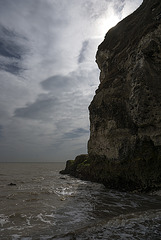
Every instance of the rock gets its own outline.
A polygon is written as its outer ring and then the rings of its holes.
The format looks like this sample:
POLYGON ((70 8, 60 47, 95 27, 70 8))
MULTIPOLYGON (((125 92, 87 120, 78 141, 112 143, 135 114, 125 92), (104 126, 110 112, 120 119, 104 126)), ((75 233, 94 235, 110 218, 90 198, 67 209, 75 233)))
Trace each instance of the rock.
POLYGON ((67 198, 63 197, 59 199, 62 201, 65 201, 66 199, 67 198))
MULTIPOLYGON (((60 177, 60 179, 65 180, 67 179, 64 177, 60 177)), ((63 170, 62 169, 62 171, 63 171, 63 170)), ((61 172, 61 171, 60 170, 60 172, 61 172)))
POLYGON ((11 182, 11 183, 7 185, 9 186, 16 186, 16 184, 11 182))
POLYGON ((69 160, 66 162, 66 166, 65 170, 60 171, 60 174, 69 174, 76 177, 83 178, 85 177, 85 169, 84 169, 88 164, 89 166, 88 160, 88 156, 87 154, 83 154, 78 156, 74 159, 76 160, 69 160))
POLYGON ((107 187, 124 190, 128 190, 132 191, 137 189, 147 191, 155 187, 160 186, 161 180, 161 13, 161 0, 144 0, 141 6, 132 14, 119 23, 107 33, 103 42, 99 45, 96 57, 96 61, 100 70, 100 83, 93 100, 89 106, 90 118, 90 138, 88 142, 88 156, 79 164, 77 159, 71 163, 67 163, 66 171, 73 175, 90 180, 104 183, 107 187))

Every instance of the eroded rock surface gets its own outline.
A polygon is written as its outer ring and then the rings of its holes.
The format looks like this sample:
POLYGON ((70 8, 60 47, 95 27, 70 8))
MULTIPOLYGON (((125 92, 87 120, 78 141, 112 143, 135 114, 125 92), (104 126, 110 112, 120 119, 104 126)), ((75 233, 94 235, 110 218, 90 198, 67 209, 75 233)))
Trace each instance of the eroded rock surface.
MULTIPOLYGON (((92 102, 89 107, 90 115, 90 138, 88 144, 88 155, 85 161, 85 168, 81 161, 81 169, 79 166, 79 176, 92 180, 102 182, 109 187, 120 189, 148 189, 160 187, 161 181, 161 0, 144 0, 142 5, 132 14, 123 20, 107 33, 104 40, 97 49, 96 61, 100 70, 100 84, 92 102)), ((75 174, 71 174, 78 176, 78 172, 75 167, 75 174)))

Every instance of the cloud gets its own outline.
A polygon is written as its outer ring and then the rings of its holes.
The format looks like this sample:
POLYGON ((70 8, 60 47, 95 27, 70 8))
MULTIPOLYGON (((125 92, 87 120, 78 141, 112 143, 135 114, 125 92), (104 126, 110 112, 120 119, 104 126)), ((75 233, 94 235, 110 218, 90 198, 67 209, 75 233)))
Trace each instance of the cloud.
POLYGON ((61 94, 64 89, 64 91, 68 91, 74 87, 73 85, 75 81, 75 79, 73 79, 73 76, 67 75, 68 76, 58 75, 54 75, 56 76, 49 77, 49 78, 45 80, 40 83, 44 90, 50 91, 54 92, 52 91, 61 91, 61 94))
POLYGON ((89 133, 89 118, 88 107, 94 95, 99 83, 99 71, 95 62, 95 57, 98 45, 101 43, 110 25, 113 24, 113 19, 121 19, 121 16, 132 11, 140 4, 141 0, 134 1, 130 0, 83 0, 79 1, 71 0, 29 0, 25 1, 19 0, 6 0, 1 4, 0 13, 0 108, 1 121, 0 136, 4 136, 0 143, 0 153, 3 159, 9 161, 21 161, 22 159, 26 161, 64 161, 68 158, 74 158, 78 154, 85 152, 89 133))
POLYGON ((113 8, 116 15, 122 14, 122 12, 125 6, 126 2, 127 1, 123 0, 118 1, 118 0, 114 2, 113 8))
POLYGON ((124 6, 122 10, 122 18, 124 18, 128 15, 132 13, 143 1, 144 0, 135 0, 137 1, 130 0, 126 0, 124 4, 124 6))
POLYGON ((44 95, 40 95, 39 97, 34 103, 28 104, 25 107, 16 109, 14 113, 14 116, 17 117, 30 119, 37 120, 45 120, 50 119, 51 116, 49 115, 52 114, 53 116, 54 111, 58 104, 58 102, 57 98, 49 98, 47 95, 43 94, 44 95))
POLYGON ((89 134, 89 129, 79 128, 75 128, 77 129, 74 129, 71 131, 64 134, 64 138, 67 139, 79 138, 80 137, 85 134, 89 134))
POLYGON ((11 73, 16 75, 23 71, 24 69, 24 67, 22 65, 22 61, 27 52, 27 50, 24 44, 19 43, 23 41, 27 41, 26 39, 19 34, 12 30, 8 29, 1 25, 0 26, 0 69, 11 73))
POLYGON ((89 64, 87 69, 85 66, 80 67, 74 71, 66 75, 58 75, 52 76, 42 81, 40 84, 44 90, 48 91, 51 95, 52 94, 63 101, 63 99, 67 100, 67 96, 72 103, 72 99, 80 94, 82 97, 89 96, 91 99, 91 94, 93 94, 97 86, 98 80, 98 69, 93 67, 93 65, 91 69, 89 64))
POLYGON ((70 121, 74 123, 76 116, 80 120, 79 114, 83 114, 80 117, 86 119, 85 115, 87 114, 87 109, 95 90, 96 86, 91 84, 91 78, 97 80, 98 74, 94 70, 90 72, 86 70, 80 71, 82 70, 76 70, 78 71, 72 72, 65 76, 61 75, 56 75, 43 80, 40 84, 47 93, 39 94, 35 101, 31 103, 27 103, 24 107, 16 108, 14 111, 14 117, 22 118, 41 121, 52 121, 56 124, 60 122, 70 118, 70 121))
POLYGON ((80 53, 78 59, 78 63, 82 63, 85 59, 85 57, 87 49, 89 42, 90 41, 85 40, 82 44, 82 49, 81 47, 80 53))
POLYGON ((0 139, 4 138, 3 137, 3 127, 4 126, 0 125, 0 139))

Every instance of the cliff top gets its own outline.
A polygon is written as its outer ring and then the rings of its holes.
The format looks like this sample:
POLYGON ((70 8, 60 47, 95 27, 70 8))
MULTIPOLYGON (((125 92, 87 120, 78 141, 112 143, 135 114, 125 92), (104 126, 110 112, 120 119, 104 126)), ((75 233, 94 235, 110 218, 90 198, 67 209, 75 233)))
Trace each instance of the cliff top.
POLYGON ((115 53, 120 52, 125 48, 127 49, 129 47, 135 48, 140 39, 150 31, 153 29, 157 28, 157 27, 161 22, 161 1, 159 0, 144 0, 140 7, 132 14, 127 17, 120 22, 114 27, 108 31, 103 42, 99 45, 98 50, 100 50, 111 49, 109 50, 115 49, 115 53))

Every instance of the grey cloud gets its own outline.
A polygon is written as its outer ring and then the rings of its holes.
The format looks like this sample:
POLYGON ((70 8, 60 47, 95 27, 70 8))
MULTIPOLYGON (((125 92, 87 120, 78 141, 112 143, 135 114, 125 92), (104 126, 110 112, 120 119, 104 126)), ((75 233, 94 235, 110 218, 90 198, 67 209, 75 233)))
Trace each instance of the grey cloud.
POLYGON ((66 89, 66 90, 69 89, 73 86, 73 79, 71 75, 71 77, 69 76, 56 75, 54 76, 53 76, 45 80, 40 83, 42 87, 46 90, 51 91, 56 90, 56 92, 59 88, 59 90, 66 89))
MULTIPOLYGON (((72 130, 65 133, 61 135, 58 140, 54 142, 51 146, 57 150, 59 148, 61 149, 62 148, 62 144, 67 143, 67 140, 70 140, 72 143, 72 145, 76 145, 78 144, 80 148, 80 143, 77 143, 76 140, 83 137, 83 138, 87 138, 87 135, 89 135, 89 130, 84 128, 76 128, 72 129, 72 130)), ((83 142, 83 145, 87 143, 85 142, 83 142)))
POLYGON ((99 2, 95 1, 91 0, 93 1, 85 1, 84 5, 85 7, 86 14, 88 14, 88 16, 92 19, 97 20, 95 19, 99 18, 103 11, 104 3, 104 1, 101 2, 101 5, 99 2))
POLYGON ((125 0, 122 0, 114 2, 113 8, 116 14, 116 15, 120 15, 122 12, 125 5, 125 0))
POLYGON ((16 75, 25 69, 22 66, 22 61, 27 52, 27 50, 25 46, 25 41, 26 41, 25 37, 23 37, 15 32, 15 31, 8 29, 1 25, 0 28, 0 69, 11 73, 16 75), (24 42, 22 45, 20 42, 20 41, 24 42))
POLYGON ((41 82, 40 84, 43 88, 49 92, 45 94, 39 94, 37 99, 32 103, 28 104, 24 107, 18 108, 14 111, 14 117, 17 117, 29 119, 44 121, 52 120, 55 124, 57 120, 58 122, 65 118, 69 118, 73 120, 77 116, 82 112, 86 112, 86 110, 91 99, 91 91, 83 97, 83 91, 89 86, 87 82, 88 74, 86 76, 82 76, 82 71, 80 76, 78 72, 73 72, 66 76, 59 75, 53 76, 41 82))
POLYGON ((41 82, 40 84, 43 88, 43 89, 55 94, 58 96, 62 95, 64 93, 68 93, 77 94, 78 92, 82 95, 87 88, 90 93, 91 91, 92 90, 88 87, 93 85, 91 84, 93 83, 97 84, 94 82, 98 79, 97 76, 98 71, 97 68, 87 69, 83 69, 79 68, 72 72, 71 72, 67 75, 56 75, 46 79, 41 82))
MULTIPOLYGON (((2 159, 12 161, 33 161, 46 160, 55 161, 64 160, 85 151, 89 132, 88 133, 89 123, 88 106, 99 83, 99 71, 95 63, 95 55, 98 45, 106 32, 100 31, 99 19, 105 20, 108 15, 109 9, 113 9, 114 3, 116 12, 121 11, 124 0, 83 0, 79 1, 71 0, 26 0, 0 0, 1 5, 0 10, 0 71, 0 91, 0 109, 1 121, 0 126, 1 150, 0 154, 2 159)), ((140 1, 125 0, 126 3, 129 2, 129 6, 133 5, 140 1)), ((127 12, 128 7, 125 3, 126 7, 125 12, 127 12)))
MULTIPOLYGON (((16 41, 18 40, 16 39, 22 38, 21 36, 13 31, 8 29, 1 25, 0 28, 0 55, 7 57, 10 57, 15 58, 21 60, 23 55, 25 52, 25 51, 24 47, 20 46, 16 41)), ((23 39, 25 39, 24 37, 23 39)))
POLYGON ((3 127, 4 126, 0 125, 0 140, 3 136, 3 127))
POLYGON ((9 64, 5 64, 0 61, 0 69, 5 71, 8 72, 9 72, 15 75, 19 75, 21 72, 25 70, 23 67, 22 68, 18 62, 16 62, 9 64))
POLYGON ((85 57, 86 51, 89 43, 90 42, 86 40, 82 43, 82 47, 78 58, 78 63, 82 63, 85 59, 85 57))
POLYGON ((75 129, 74 129, 71 131, 64 134, 64 138, 70 139, 77 138, 78 138, 84 135, 85 134, 89 134, 89 130, 82 128, 77 128, 75 129))
POLYGON ((58 102, 56 98, 51 98, 45 95, 42 95, 46 97, 43 99, 42 98, 41 100, 42 96, 38 98, 34 103, 29 104, 26 106, 22 108, 17 108, 14 113, 14 116, 17 117, 30 119, 37 120, 45 120, 50 119, 51 115, 49 114, 53 114, 54 110, 54 109, 58 104, 58 102))

